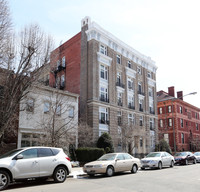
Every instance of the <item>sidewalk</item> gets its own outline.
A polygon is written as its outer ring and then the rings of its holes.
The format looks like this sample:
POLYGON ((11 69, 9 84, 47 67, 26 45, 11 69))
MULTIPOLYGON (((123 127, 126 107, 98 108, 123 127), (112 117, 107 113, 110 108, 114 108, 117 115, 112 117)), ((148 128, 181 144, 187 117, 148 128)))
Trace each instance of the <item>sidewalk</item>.
POLYGON ((73 167, 71 172, 68 176, 68 177, 73 178, 78 178, 78 176, 83 176, 88 175, 84 172, 83 171, 82 167, 73 167))

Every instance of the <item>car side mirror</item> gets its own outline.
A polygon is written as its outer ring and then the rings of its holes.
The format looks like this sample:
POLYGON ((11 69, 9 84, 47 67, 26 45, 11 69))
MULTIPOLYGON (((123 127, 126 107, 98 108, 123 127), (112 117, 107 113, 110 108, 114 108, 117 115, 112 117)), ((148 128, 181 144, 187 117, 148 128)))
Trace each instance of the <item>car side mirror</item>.
POLYGON ((21 154, 19 154, 16 158, 16 160, 23 159, 23 155, 21 154))

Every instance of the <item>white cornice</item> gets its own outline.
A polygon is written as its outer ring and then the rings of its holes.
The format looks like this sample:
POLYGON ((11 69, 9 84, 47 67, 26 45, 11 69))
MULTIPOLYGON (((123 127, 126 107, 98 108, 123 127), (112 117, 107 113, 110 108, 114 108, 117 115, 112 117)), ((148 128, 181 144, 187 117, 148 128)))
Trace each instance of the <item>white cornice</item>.
POLYGON ((99 52, 97 52, 97 56, 99 57, 97 57, 99 62, 101 62, 101 63, 106 65, 109 66, 111 65, 112 60, 113 59, 99 52))
POLYGON ((135 79, 136 77, 136 71, 128 67, 126 67, 126 72, 127 76, 131 77, 135 79))
POLYGON ((88 41, 91 41, 89 40, 94 39, 100 42, 105 44, 109 47, 115 51, 120 53, 121 54, 125 57, 126 57, 147 69, 155 73, 156 73, 157 67, 155 64, 155 62, 149 57, 142 54, 125 43, 119 39, 109 32, 104 29, 96 23, 94 22, 88 22, 88 29, 86 32, 88 41))

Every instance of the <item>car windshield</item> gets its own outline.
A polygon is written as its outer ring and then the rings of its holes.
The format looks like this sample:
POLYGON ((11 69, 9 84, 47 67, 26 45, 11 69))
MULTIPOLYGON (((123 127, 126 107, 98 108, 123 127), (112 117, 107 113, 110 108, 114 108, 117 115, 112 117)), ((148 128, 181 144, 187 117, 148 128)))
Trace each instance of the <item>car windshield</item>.
POLYGON ((146 156, 147 157, 160 157, 161 155, 161 153, 151 153, 146 156))
POLYGON ((14 155, 23 149, 16 149, 11 151, 10 151, 0 156, 0 159, 10 157, 14 155))
POLYGON ((199 156, 200 156, 200 152, 195 152, 194 155, 199 156))
POLYGON ((104 155, 97 160, 101 161, 105 161, 114 160, 116 156, 116 154, 108 154, 104 155))
POLYGON ((185 152, 180 152, 178 153, 177 153, 173 156, 187 156, 187 153, 185 152))

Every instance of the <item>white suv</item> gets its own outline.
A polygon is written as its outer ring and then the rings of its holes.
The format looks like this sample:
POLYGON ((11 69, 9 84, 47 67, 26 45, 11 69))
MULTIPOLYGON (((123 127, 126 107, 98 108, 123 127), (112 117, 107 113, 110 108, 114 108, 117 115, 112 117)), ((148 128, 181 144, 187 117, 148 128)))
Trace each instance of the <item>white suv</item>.
POLYGON ((5 189, 10 183, 14 181, 31 179, 36 178, 44 178, 53 177, 54 181, 60 183, 64 182, 66 180, 67 176, 71 171, 71 165, 69 157, 65 154, 61 148, 43 147, 30 147, 24 148, 16 149, 5 154, 0 157, 0 190, 5 189))

